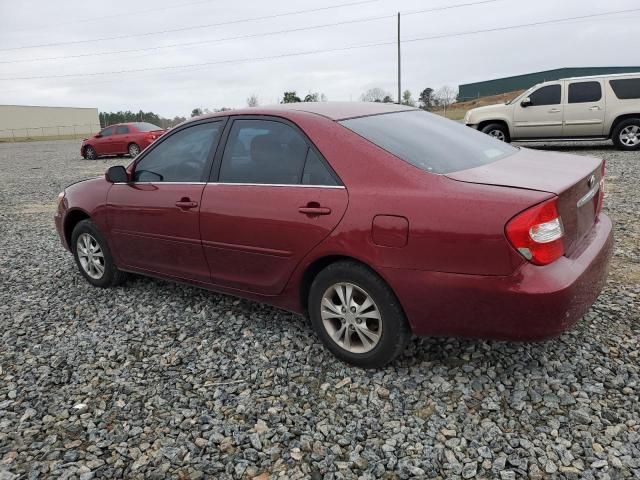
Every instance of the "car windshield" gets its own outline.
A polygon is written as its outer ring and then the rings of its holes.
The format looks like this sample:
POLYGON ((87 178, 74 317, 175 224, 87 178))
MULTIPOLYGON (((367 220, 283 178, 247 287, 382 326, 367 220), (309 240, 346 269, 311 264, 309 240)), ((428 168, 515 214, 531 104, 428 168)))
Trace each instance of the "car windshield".
POLYGON ((401 159, 427 172, 442 174, 468 169, 491 163, 515 153, 517 149, 505 143, 456 122, 419 110, 411 110, 350 119, 339 122, 344 126, 401 159))
POLYGON ((157 130, 163 130, 159 126, 146 122, 137 122, 134 124, 137 129, 142 132, 147 132, 157 130))

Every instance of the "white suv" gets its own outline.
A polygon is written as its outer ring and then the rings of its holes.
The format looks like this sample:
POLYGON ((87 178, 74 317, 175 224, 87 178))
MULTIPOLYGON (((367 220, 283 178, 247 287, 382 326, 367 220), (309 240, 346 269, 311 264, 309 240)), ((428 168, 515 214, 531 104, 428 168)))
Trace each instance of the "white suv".
POLYGON ((640 150, 640 73, 629 74, 570 78, 546 82, 536 85, 506 104, 485 106, 472 109, 467 112, 464 119, 465 124, 504 141, 597 140, 612 139, 616 146, 623 150, 640 150))

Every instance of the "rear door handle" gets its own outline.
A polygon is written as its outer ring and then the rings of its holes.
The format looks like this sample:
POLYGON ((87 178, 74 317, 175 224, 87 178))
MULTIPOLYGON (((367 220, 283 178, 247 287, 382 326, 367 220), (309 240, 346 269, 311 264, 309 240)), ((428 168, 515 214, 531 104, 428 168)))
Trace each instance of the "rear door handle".
POLYGON ((301 213, 308 215, 328 215, 331 213, 331 209, 326 207, 311 207, 307 206, 305 207, 301 207, 297 210, 301 213))
POLYGON ((549 110, 549 113, 559 113, 562 111, 559 109, 554 108, 549 110))
POLYGON ((189 209, 194 208, 198 206, 198 203, 190 200, 188 198, 184 198, 174 204, 181 209, 189 209))
POLYGON ((593 106, 589 108, 589 110, 594 111, 596 111, 602 109, 598 106, 593 106))

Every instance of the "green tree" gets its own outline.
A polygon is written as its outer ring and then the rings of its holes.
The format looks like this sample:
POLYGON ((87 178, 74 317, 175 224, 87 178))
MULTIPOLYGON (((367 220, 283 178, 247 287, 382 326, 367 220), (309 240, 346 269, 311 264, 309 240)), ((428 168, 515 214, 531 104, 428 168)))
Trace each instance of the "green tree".
POLYGON ((431 87, 426 87, 420 94, 419 98, 420 108, 427 110, 431 110, 435 105, 434 91, 431 87))
POLYGON ((296 91, 285 91, 284 94, 283 99, 281 103, 298 103, 302 101, 298 95, 297 97, 296 91))
POLYGON ((191 113, 191 118, 199 116, 203 114, 202 108, 201 108, 197 107, 199 108, 194 108, 191 113))
POLYGON ((415 102, 410 91, 409 90, 405 90, 402 95, 402 102, 400 102, 404 105, 411 106, 415 106, 415 102))

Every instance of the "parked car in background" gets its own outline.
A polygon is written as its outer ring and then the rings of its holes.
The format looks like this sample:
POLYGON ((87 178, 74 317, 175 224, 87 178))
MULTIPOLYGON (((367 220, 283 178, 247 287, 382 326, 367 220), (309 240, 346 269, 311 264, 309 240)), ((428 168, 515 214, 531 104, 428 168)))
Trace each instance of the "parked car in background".
POLYGON ((86 159, 95 159, 102 156, 109 156, 113 155, 122 156, 127 154, 134 158, 143 150, 163 134, 164 130, 156 125, 145 122, 133 122, 112 125, 103 129, 98 133, 92 137, 83 140, 81 146, 81 155, 86 159))
POLYGON ((611 139, 620 150, 640 150, 640 74, 627 74, 570 78, 546 82, 536 85, 506 104, 484 106, 469 110, 465 115, 464 124, 504 141, 601 140, 611 139))
POLYGON ((602 159, 516 148, 449 120, 410 107, 386 104, 321 102, 252 108, 197 117, 171 130, 127 166, 112 166, 103 177, 73 184, 60 193, 55 222, 63 245, 74 254, 80 273, 94 286, 107 287, 122 283, 126 271, 170 279, 263 302, 308 316, 321 341, 339 358, 365 368, 385 365, 402 351, 412 334, 534 340, 556 335, 572 326, 590 308, 604 284, 612 249, 612 224, 602 210, 605 167, 602 159))

